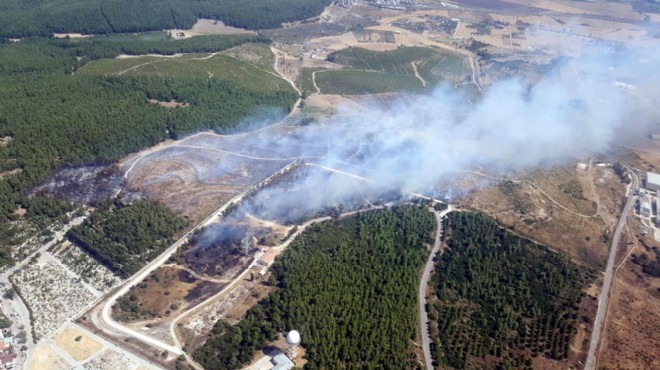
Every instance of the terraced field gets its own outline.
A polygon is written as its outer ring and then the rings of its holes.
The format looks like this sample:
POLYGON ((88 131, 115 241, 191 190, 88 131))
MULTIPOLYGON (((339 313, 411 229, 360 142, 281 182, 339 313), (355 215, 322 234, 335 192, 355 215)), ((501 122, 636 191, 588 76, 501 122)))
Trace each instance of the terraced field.
MULTIPOLYGON (((316 82, 322 93, 355 95, 381 93, 400 91, 420 92, 432 88, 442 81, 457 83, 463 81, 470 75, 471 71, 468 62, 460 56, 423 47, 404 47, 394 50, 382 52, 353 47, 330 54, 327 60, 347 67, 343 70, 316 72, 316 82)), ((304 70, 301 76, 305 76, 310 73, 304 70)))
POLYGON ((292 89, 289 84, 271 71, 259 66, 258 60, 253 63, 246 62, 229 55, 221 54, 186 54, 171 56, 160 56, 150 55, 135 57, 104 59, 88 63, 76 73, 84 75, 117 76, 141 76, 181 78, 192 79, 219 79, 226 80, 256 91, 266 91, 273 92, 292 89))
POLYGON ((323 94, 335 94, 358 95, 384 93, 400 91, 419 91, 423 87, 420 81, 413 76, 362 70, 335 70, 331 71, 326 71, 316 74, 316 81, 323 94))

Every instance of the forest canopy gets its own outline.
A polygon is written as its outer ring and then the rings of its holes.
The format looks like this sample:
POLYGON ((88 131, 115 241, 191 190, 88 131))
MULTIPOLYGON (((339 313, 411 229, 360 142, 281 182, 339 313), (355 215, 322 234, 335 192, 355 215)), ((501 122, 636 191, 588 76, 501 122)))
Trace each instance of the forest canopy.
POLYGON ((194 357, 205 369, 236 369, 249 362, 256 352, 279 333, 293 329, 300 330, 309 369, 340 369, 344 368, 385 369, 418 369, 419 363, 412 351, 412 343, 416 340, 418 323, 417 294, 419 272, 426 258, 436 224, 434 216, 425 208, 413 206, 402 206, 387 210, 374 211, 335 221, 328 221, 312 226, 302 234, 295 241, 273 265, 271 281, 279 289, 252 308, 245 319, 233 327, 219 320, 205 344, 194 353, 194 357))
POLYGON ((139 32, 168 29, 190 29, 198 18, 217 19, 231 26, 253 29, 270 29, 279 27, 282 23, 301 20, 319 15, 332 0, 59 0, 41 1, 3 0, 0 4, 0 37, 50 36, 54 33, 68 33, 101 34, 139 32))
POLYGON ((216 52, 249 42, 263 43, 269 41, 257 35, 207 36, 181 40, 169 40, 148 35, 114 35, 78 40, 29 39, 16 43, 0 43, 0 102, 0 136, 6 144, 0 145, 0 202, 0 264, 9 263, 7 246, 22 232, 10 222, 18 217, 14 212, 20 207, 28 209, 27 217, 35 216, 32 198, 27 196, 32 187, 44 180, 56 169, 64 165, 108 164, 128 154, 171 138, 175 139, 202 129, 212 129, 222 132, 231 131, 247 118, 260 119, 262 115, 278 111, 283 115, 291 109, 299 95, 285 83, 282 89, 266 90, 220 78, 192 78, 184 76, 100 76, 77 74, 78 69, 90 60, 115 57, 120 54, 156 53, 160 54, 216 52), (148 99, 186 101, 190 107, 172 109, 148 103, 148 99))
POLYGON ((84 223, 69 230, 67 236, 69 240, 80 247, 115 272, 125 278, 135 273, 143 266, 165 250, 173 241, 173 237, 186 226, 186 221, 164 206, 148 201, 139 201, 127 206, 117 201, 106 201, 101 203, 93 214, 84 223))
POLYGON ((576 331, 578 307, 584 295, 583 289, 594 277, 592 272, 571 262, 568 258, 508 232, 500 227, 494 220, 483 214, 463 212, 455 212, 446 217, 447 249, 436 262, 436 272, 433 277, 436 298, 430 309, 430 317, 434 321, 432 355, 439 366, 466 369, 478 367, 487 358, 500 368, 531 368, 532 358, 540 355, 557 360, 566 359, 570 341, 576 331))

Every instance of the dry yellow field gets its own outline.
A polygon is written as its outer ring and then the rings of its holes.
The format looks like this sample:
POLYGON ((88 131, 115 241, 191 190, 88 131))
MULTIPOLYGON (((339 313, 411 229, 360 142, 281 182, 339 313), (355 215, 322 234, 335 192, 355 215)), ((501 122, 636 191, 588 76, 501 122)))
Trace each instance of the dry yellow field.
POLYGON ((89 358, 100 350, 102 349, 102 344, 92 339, 82 332, 71 328, 67 327, 53 338, 54 342, 61 348, 63 349, 77 361, 83 361, 89 358))
POLYGON ((36 347, 33 354, 32 360, 28 368, 31 370, 66 370, 70 368, 66 361, 49 347, 43 344, 36 347))

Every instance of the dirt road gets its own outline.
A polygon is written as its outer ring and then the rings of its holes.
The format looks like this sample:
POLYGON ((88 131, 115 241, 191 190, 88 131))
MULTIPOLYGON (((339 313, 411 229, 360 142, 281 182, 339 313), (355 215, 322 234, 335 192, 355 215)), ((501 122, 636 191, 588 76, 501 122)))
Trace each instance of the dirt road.
POLYGON ((597 357, 596 350, 598 347, 607 311, 611 287, 614 274, 614 266, 618 248, 621 237, 622 231, 627 221, 627 217, 634 204, 634 192, 639 188, 639 181, 638 177, 631 168, 627 169, 632 173, 633 183, 629 191, 628 198, 614 233, 603 284, 600 296, 598 308, 594 323, 594 327, 589 348, 588 355, 585 365, 585 370, 595 370, 597 363, 597 357))
MULTIPOLYGON (((108 298, 101 308, 101 312, 95 311, 92 316, 93 322, 103 331, 109 334, 116 333, 121 333, 135 338, 148 345, 179 355, 184 354, 179 345, 164 342, 127 327, 113 320, 111 316, 112 307, 118 298, 127 293, 132 286, 143 280, 153 271, 165 263, 176 250, 187 242, 190 235, 200 228, 206 225, 217 216, 222 214, 230 205, 237 204, 254 189, 260 185, 261 183, 246 189, 246 191, 238 195, 218 209, 178 240, 157 258, 124 283, 113 295, 108 298)), ((296 162, 292 162, 262 182, 266 183, 274 176, 294 166, 296 162)))
POLYGON ((419 286, 419 306, 420 328, 420 334, 422 338, 422 343, 425 365, 426 370, 434 370, 430 346, 431 341, 428 322, 428 314, 426 308, 427 304, 426 293, 431 271, 434 265, 434 258, 437 254, 439 250, 442 236, 443 218, 454 209, 449 205, 447 210, 440 212, 435 212, 435 214, 438 226, 434 245, 424 268, 419 286))

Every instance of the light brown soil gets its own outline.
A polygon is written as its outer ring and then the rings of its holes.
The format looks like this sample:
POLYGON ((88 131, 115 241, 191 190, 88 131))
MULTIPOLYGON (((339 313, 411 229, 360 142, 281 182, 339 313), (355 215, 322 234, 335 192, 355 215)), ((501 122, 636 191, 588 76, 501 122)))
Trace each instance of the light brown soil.
MULTIPOLYGON (((601 209, 598 217, 585 217, 575 214, 584 212, 586 216, 593 214, 593 208, 586 208, 586 204, 593 200, 581 201, 572 198, 567 194, 559 190, 559 186, 572 180, 579 180, 583 174, 579 174, 573 166, 561 166, 548 170, 535 172, 524 177, 538 187, 560 204, 574 212, 570 212, 558 206, 537 189, 527 184, 520 185, 517 196, 529 209, 525 214, 516 211, 513 197, 505 195, 499 187, 493 185, 480 188, 458 202, 464 206, 487 213, 514 231, 550 247, 565 252, 576 261, 603 270, 607 256, 609 239, 604 239, 603 235, 611 235, 613 222, 616 221, 624 189, 617 177, 607 168, 599 168, 595 175, 596 189, 601 201, 601 209)), ((472 177, 472 181, 483 184, 484 179, 472 177)), ((475 182, 463 184, 469 187, 475 186, 475 182)), ((589 198, 589 192, 584 191, 585 197, 589 198)))
POLYGON ((11 176, 15 175, 22 172, 22 169, 18 168, 12 170, 1 172, 0 173, 0 180, 4 179, 11 176))
POLYGON ((70 368, 70 367, 66 361, 49 347, 43 344, 36 347, 33 353, 33 356, 28 368, 31 370, 66 370, 70 368))
POLYGON ((228 26, 223 23, 223 22, 210 19, 199 19, 193 26, 190 31, 202 34, 256 34, 256 32, 244 29, 228 26))
POLYGON ((236 302, 226 315, 226 319, 230 321, 239 321, 243 319, 249 309, 258 303, 258 301, 266 297, 276 289, 262 284, 256 284, 251 287, 249 294, 244 295, 240 301, 236 302))
POLYGON ((88 38, 94 36, 92 35, 88 35, 77 33, 55 33, 54 32, 53 37, 58 38, 88 38))
POLYGON ((186 306, 186 300, 184 299, 191 289, 195 288, 202 280, 197 279, 194 283, 182 282, 179 278, 181 270, 175 267, 169 266, 164 266, 159 268, 142 282, 131 288, 127 294, 135 296, 138 303, 144 309, 155 313, 163 317, 168 316, 186 306))
POLYGON ((77 361, 83 361, 89 358, 96 353, 102 348, 102 344, 92 339, 82 332, 71 328, 66 328, 56 335, 53 339, 56 344, 63 349, 77 361))
POLYGON ((656 369, 660 368, 660 317, 660 279, 652 277, 643 273, 640 267, 634 264, 628 259, 615 275, 610 303, 598 364, 599 369, 656 369))
POLYGON ((14 210, 13 213, 14 214, 21 217, 26 215, 27 213, 27 209, 22 207, 23 206, 20 206, 14 210))
POLYGON ((158 105, 169 108, 184 107, 189 107, 192 105, 188 102, 178 102, 174 100, 171 100, 167 102, 154 99, 148 99, 149 103, 158 105))

